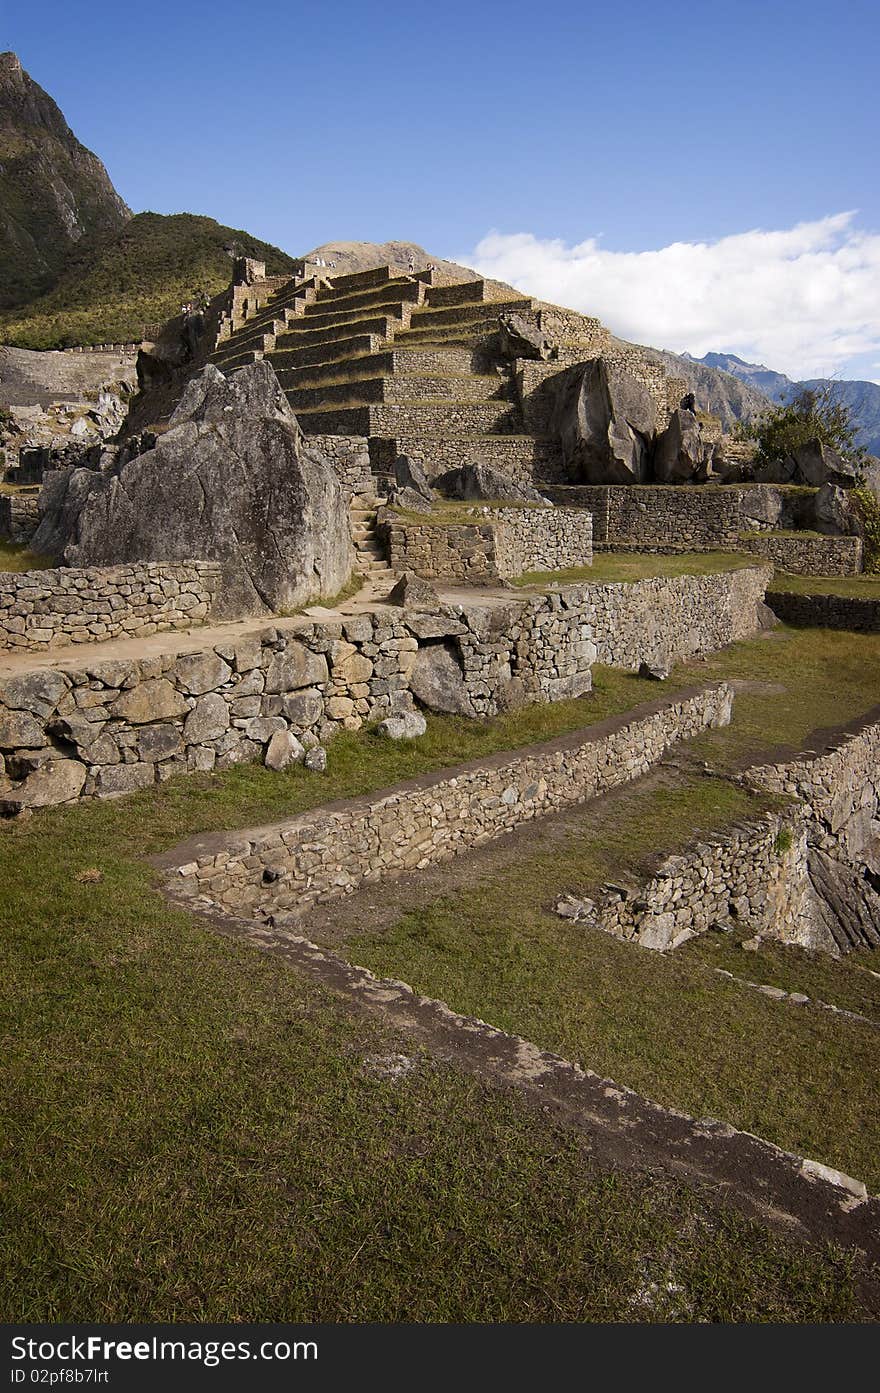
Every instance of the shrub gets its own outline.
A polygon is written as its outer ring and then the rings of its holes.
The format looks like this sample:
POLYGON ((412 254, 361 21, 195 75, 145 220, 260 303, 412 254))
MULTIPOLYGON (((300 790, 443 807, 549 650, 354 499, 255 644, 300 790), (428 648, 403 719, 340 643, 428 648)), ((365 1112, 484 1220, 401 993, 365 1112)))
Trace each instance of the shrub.
POLYGON ((756 440, 758 447, 756 464, 760 467, 779 463, 811 440, 816 440, 840 454, 843 459, 859 468, 863 468, 867 460, 866 450, 856 444, 857 426, 853 425, 849 407, 844 403, 833 399, 833 383, 818 389, 805 389, 789 402, 781 404, 750 422, 742 425, 738 433, 741 438, 756 440))

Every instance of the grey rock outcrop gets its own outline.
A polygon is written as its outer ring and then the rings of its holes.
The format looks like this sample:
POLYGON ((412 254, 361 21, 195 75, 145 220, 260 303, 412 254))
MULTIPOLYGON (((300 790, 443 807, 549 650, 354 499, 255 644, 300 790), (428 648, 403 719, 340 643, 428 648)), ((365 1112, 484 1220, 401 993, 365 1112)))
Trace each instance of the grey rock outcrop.
POLYGON ((705 476, 712 459, 713 447, 703 437, 699 421, 694 411, 681 406, 673 412, 667 427, 657 438, 654 450, 654 474, 657 481, 663 483, 692 482, 705 476))
POLYGON ((799 447, 788 456, 777 471, 779 477, 767 478, 765 472, 755 476, 769 482, 791 482, 817 488, 829 482, 845 489, 854 487, 857 482, 857 471, 854 465, 843 459, 840 454, 815 438, 799 447))
POLYGON ((416 461, 411 460, 407 455, 398 455, 394 462, 394 475, 397 488, 403 490, 410 490, 422 496, 429 504, 432 500, 432 491, 423 467, 416 461))
POLYGON ((501 471, 480 463, 468 463, 460 467, 446 472, 435 481, 437 488, 446 498, 465 501, 500 500, 504 501, 545 503, 543 496, 534 488, 517 482, 501 471))
POLYGON ((827 535, 851 535, 858 531, 858 523, 852 512, 847 492, 837 485, 828 482, 821 487, 816 495, 814 505, 816 530, 827 535))
POLYGON ((656 415, 653 401, 646 387, 623 368, 599 356, 563 375, 557 395, 552 429, 560 441, 564 460, 571 478, 595 484, 644 482, 649 478, 651 449, 656 430, 656 415))
POLYGON ((380 722, 376 728, 377 733, 389 739, 396 740, 417 738, 426 733, 427 723, 424 716, 418 711, 409 711, 393 715, 380 722))
POLYGON ((393 487, 387 498, 388 506, 428 516, 432 511, 433 503, 421 493, 408 487, 393 487))
POLYGON ((499 348, 502 356, 509 358, 519 358, 545 361, 551 357, 552 350, 550 345, 539 330, 521 316, 514 314, 501 314, 499 318, 499 348))
POLYGON ((270 364, 259 361, 226 378, 211 364, 190 381, 165 433, 149 449, 104 472, 76 468, 49 480, 42 499, 43 519, 33 541, 34 549, 75 566, 105 565, 136 560, 215 560, 224 568, 214 616, 225 617, 297 607, 310 600, 332 597, 350 580, 353 558, 345 500, 334 473, 318 452, 306 443, 270 364))
POLYGON ((799 479, 806 484, 819 488, 826 483, 832 483, 845 488, 854 486, 857 481, 857 472, 855 466, 842 458, 839 453, 818 441, 813 440, 798 449, 794 454, 799 479))

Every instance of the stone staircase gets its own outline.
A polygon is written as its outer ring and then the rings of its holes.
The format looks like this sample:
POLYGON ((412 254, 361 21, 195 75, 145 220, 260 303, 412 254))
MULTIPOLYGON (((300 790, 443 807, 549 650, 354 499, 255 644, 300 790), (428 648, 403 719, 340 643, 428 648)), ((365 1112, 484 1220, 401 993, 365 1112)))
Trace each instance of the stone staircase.
POLYGON ((350 526, 356 557, 355 570, 364 577, 366 581, 378 585, 386 581, 390 584, 395 577, 386 559, 384 550, 378 539, 377 516, 378 509, 387 500, 377 495, 354 495, 350 504, 350 526))
POLYGON ((498 358, 494 342, 501 312, 534 312, 534 302, 522 296, 493 301, 483 280, 437 285, 432 271, 402 276, 385 267, 332 278, 300 275, 245 308, 244 320, 217 349, 212 360, 225 372, 264 357, 271 362, 306 434, 363 436, 369 439, 372 470, 378 479, 387 476, 397 455, 404 452, 422 464, 431 479, 465 462, 484 462, 531 483, 557 455, 553 441, 530 434, 523 421, 509 367, 498 358))

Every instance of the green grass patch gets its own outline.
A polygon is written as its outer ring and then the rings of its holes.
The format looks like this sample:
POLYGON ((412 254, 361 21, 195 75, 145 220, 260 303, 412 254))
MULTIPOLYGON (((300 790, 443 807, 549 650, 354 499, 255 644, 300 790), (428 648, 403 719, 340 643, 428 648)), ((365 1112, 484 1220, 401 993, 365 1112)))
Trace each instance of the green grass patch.
MULTIPOLYGON (((608 877, 615 883, 653 850, 670 848, 744 813, 741 791, 712 779, 666 788, 643 784, 592 809, 533 826, 527 840, 469 867, 467 890, 421 873, 377 928, 357 904, 342 906, 334 921, 350 928, 347 956, 377 973, 402 978, 420 992, 536 1042, 657 1101, 699 1117, 712 1116, 861 1177, 874 1190, 880 1188, 880 1108, 875 1083, 880 1061, 880 1031, 822 1012, 790 1009, 718 976, 699 956, 660 955, 557 917, 552 907, 561 891, 588 892, 608 877)), ((740 953, 754 973, 753 956, 740 953)))
POLYGON ((33 553, 25 547, 17 546, 10 543, 0 543, 0 572, 22 572, 52 568, 56 563, 51 558, 33 553))
POLYGON ((796 575, 777 570, 768 589, 810 595, 833 595, 850 598, 880 599, 880 574, 862 574, 846 576, 810 576, 796 575))
POLYGON ((507 1091, 489 1089, 429 1059, 380 1027, 347 1014, 336 1000, 259 953, 213 934, 156 896, 142 856, 195 829, 247 821, 252 813, 319 798, 335 781, 352 791, 368 777, 353 739, 334 748, 335 775, 319 781, 235 769, 213 779, 191 779, 113 804, 58 810, 1 832, 3 1003, 4 1238, 0 1241, 0 1309, 5 1320, 352 1321, 850 1320, 864 1318, 851 1262, 832 1251, 801 1253, 668 1178, 604 1172, 592 1164, 579 1140, 507 1091), (374 1055, 409 1053, 416 1066, 397 1083, 376 1074, 374 1055), (102 879, 78 879, 94 867, 102 879))
MULTIPOLYGON (((865 1318, 851 1263, 831 1250, 807 1254, 712 1206, 705 1197, 668 1178, 601 1171, 577 1139, 506 1091, 485 1088, 422 1055, 256 951, 219 937, 161 899, 144 858, 200 831, 259 824, 451 764, 560 734, 724 671, 792 686, 791 704, 760 689, 737 696, 741 739, 759 746, 774 702, 789 733, 835 703, 836 720, 871 704, 880 637, 800 631, 775 634, 679 672, 662 688, 624 673, 598 669, 594 695, 558 705, 530 707, 486 723, 434 717, 423 740, 395 744, 365 732, 337 736, 325 776, 248 767, 176 780, 125 800, 54 810, 0 829, 4 1182, 0 1312, 6 1320, 827 1321, 865 1318), (370 1055, 412 1054, 416 1067, 397 1082, 374 1075, 370 1055)), ((559 921, 546 908, 558 893, 663 848, 698 825, 708 831, 755 805, 725 780, 695 778, 664 787, 603 822, 593 842, 586 812, 566 822, 566 835, 534 823, 527 846, 507 838, 490 850, 501 871, 475 872, 467 891, 431 890, 433 871, 419 876, 417 907, 401 905, 395 927, 376 936, 370 953, 496 1023, 513 1025, 649 1093, 794 1141, 870 1180, 876 1170, 876 1059, 855 1027, 790 1011, 725 982, 696 956, 665 959, 559 921)), ((373 890, 387 911, 408 881, 373 890)), ((370 940, 362 937, 351 955, 362 961, 370 940)))
POLYGON ((549 584, 631 582, 656 577, 676 577, 686 575, 708 575, 758 565, 754 556, 714 551, 665 555, 642 553, 594 553, 593 565, 546 572, 527 572, 512 581, 515 586, 545 586, 549 584))
POLYGON ((779 987, 790 992, 801 992, 816 1000, 858 1013, 880 1023, 880 959, 869 951, 849 954, 838 961, 822 952, 812 952, 796 946, 763 941, 758 952, 744 951, 741 945, 746 935, 738 931, 727 934, 711 933, 692 940, 677 950, 683 960, 691 960, 729 971, 740 977, 779 987))

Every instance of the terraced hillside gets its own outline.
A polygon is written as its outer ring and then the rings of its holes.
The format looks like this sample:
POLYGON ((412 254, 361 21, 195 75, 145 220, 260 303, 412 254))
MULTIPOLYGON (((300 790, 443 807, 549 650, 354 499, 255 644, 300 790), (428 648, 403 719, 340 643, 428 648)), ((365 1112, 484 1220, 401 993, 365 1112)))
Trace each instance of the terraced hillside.
MULTIPOLYGON (((499 300, 499 287, 477 280, 438 285, 434 271, 397 275, 388 266, 333 278, 301 274, 279 287, 256 288, 212 360, 225 372, 262 356, 271 361, 306 434, 368 436, 373 472, 382 477, 399 453, 421 462, 431 478, 473 458, 529 480, 551 466, 557 450, 549 438, 529 431, 524 422, 512 365, 499 357, 495 343, 501 314, 521 314, 539 327, 554 310, 510 291, 499 300)), ((572 352, 581 357, 597 352, 598 321, 569 315, 572 352)), ((560 371, 558 361, 547 370, 560 371)))

